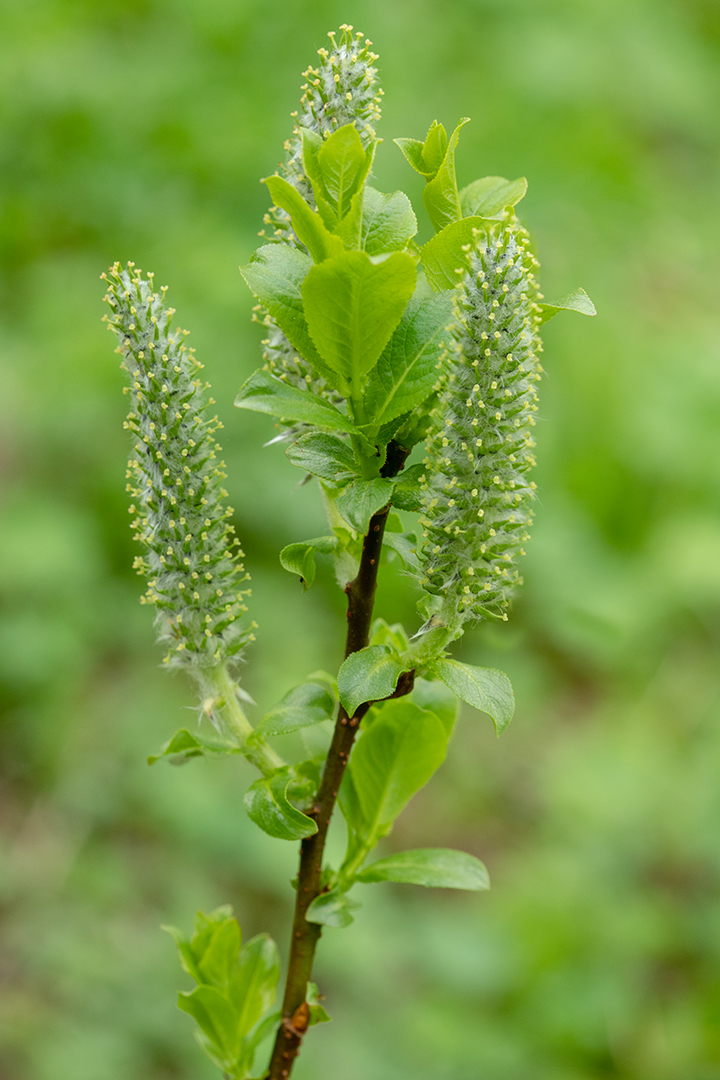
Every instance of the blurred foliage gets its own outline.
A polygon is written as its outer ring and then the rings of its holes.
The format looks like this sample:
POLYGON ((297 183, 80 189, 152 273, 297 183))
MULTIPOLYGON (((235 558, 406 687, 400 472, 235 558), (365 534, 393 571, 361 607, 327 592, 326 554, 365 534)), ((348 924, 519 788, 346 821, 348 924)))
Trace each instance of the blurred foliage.
MULTIPOLYGON (((173 949, 158 923, 189 925, 194 910, 232 901, 247 937, 262 930, 286 941, 296 852, 264 837, 242 814, 242 794, 252 774, 234 761, 148 768, 144 760, 183 720, 191 688, 160 673, 148 612, 141 608, 125 501, 122 379, 101 316, 99 273, 114 259, 134 259, 169 288, 219 401, 236 523, 254 579, 253 615, 261 625, 245 685, 267 707, 308 672, 340 661, 343 601, 324 570, 309 599, 276 561, 281 545, 322 531, 318 493, 300 488, 279 447, 259 448, 273 432, 266 418, 233 412, 232 394, 258 361, 259 337, 237 268, 253 248, 267 198, 257 181, 276 166, 304 69, 332 27, 353 21, 375 41, 386 93, 376 177, 384 191, 409 181, 393 136, 420 136, 436 116, 450 126, 469 113, 459 160, 460 183, 486 173, 530 178, 522 213, 537 240, 548 299, 583 284, 599 307, 596 321, 563 316, 547 328, 538 453, 539 513, 525 568, 526 585, 508 626, 482 628, 464 639, 462 659, 504 667, 517 687, 519 715, 499 742, 488 719, 466 711, 446 767, 401 819, 387 846, 463 847, 487 861, 494 885, 487 897, 434 894, 408 886, 369 886, 353 927, 324 933, 317 974, 335 1022, 312 1034, 297 1067, 298 1080, 342 1075, 343 1080, 718 1080, 720 1074, 720 459, 719 175, 720 11, 718 0, 345 0, 280 0, 0 0, 1 318, 0 692, 2 696, 0 1076, 14 1080, 198 1080, 211 1074, 173 1002, 179 981, 173 949)), ((413 623, 411 592, 389 566, 381 580, 380 612, 413 623)))

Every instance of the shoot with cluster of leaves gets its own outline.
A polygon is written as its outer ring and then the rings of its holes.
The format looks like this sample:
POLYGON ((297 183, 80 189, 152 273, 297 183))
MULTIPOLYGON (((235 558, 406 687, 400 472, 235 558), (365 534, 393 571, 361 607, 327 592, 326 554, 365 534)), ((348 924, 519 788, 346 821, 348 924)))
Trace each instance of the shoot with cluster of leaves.
POLYGON ((472 890, 488 888, 487 870, 475 856, 448 849, 425 848, 369 858, 405 806, 441 765, 457 717, 459 698, 491 716, 499 733, 508 725, 514 706, 511 684, 501 671, 458 663, 446 651, 468 623, 507 616, 533 512, 534 439, 541 324, 562 309, 596 313, 583 289, 554 304, 543 303, 529 236, 515 214, 528 184, 489 175, 458 189, 455 160, 463 119, 451 135, 435 121, 424 140, 395 139, 410 165, 426 179, 422 201, 435 235, 420 248, 414 209, 404 192, 382 193, 371 184, 381 92, 369 42, 345 25, 309 69, 285 159, 265 183, 272 201, 261 245, 241 272, 257 301, 254 316, 266 326, 262 366, 243 384, 234 404, 275 418, 289 463, 318 480, 327 512, 328 534, 292 543, 279 553, 281 564, 309 590, 317 556, 329 556, 348 602, 344 660, 336 676, 315 671, 253 726, 243 710, 236 663, 254 628, 244 620, 247 579, 225 501, 224 474, 199 366, 148 274, 115 265, 107 277, 110 328, 118 335, 133 405, 127 423, 135 439, 128 475, 136 536, 145 549, 135 565, 149 579, 145 602, 156 605, 158 637, 168 648, 166 665, 189 670, 199 685, 201 709, 216 731, 178 731, 151 761, 230 753, 245 755, 262 773, 245 794, 246 813, 269 837, 302 843, 283 1001, 275 1006, 279 969, 276 945, 264 934, 240 948, 240 928, 229 907, 198 917, 192 939, 173 929, 184 969, 198 985, 180 995, 179 1006, 196 1020, 199 1043, 228 1079, 288 1078, 307 1029, 328 1018, 310 974, 322 928, 346 926, 353 920, 354 886, 385 881, 472 890), (419 626, 412 633, 373 615, 378 568, 386 552, 402 563, 409 588, 418 589, 419 626), (286 764, 271 745, 272 737, 311 728, 325 741, 325 752, 286 764), (347 822, 348 851, 338 867, 325 861, 325 841, 336 802, 347 822), (255 1058, 271 1038, 270 1061, 256 1067, 255 1058), (407 531, 397 511, 415 515, 416 529, 407 531))

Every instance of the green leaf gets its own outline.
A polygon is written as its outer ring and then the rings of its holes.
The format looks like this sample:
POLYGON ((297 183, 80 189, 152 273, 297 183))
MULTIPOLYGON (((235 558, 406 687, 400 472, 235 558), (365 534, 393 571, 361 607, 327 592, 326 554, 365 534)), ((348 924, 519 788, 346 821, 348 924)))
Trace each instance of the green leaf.
POLYGON ((278 951, 274 941, 266 934, 260 934, 253 938, 242 948, 235 964, 229 989, 229 997, 237 1012, 237 1027, 241 1037, 247 1035, 262 1016, 274 1004, 280 972, 278 951))
POLYGON ((178 951, 182 968, 197 982, 201 982, 201 977, 196 958, 190 943, 187 938, 179 928, 168 925, 162 925, 161 929, 169 933, 173 938, 176 944, 178 951))
POLYGON ((283 178, 275 175, 266 178, 263 182, 267 185, 274 204, 288 213, 294 230, 298 238, 307 248, 314 262, 319 263, 343 252, 343 244, 340 238, 334 236, 327 228, 319 214, 308 205, 297 190, 283 178))
POLYGON ((389 502, 393 493, 393 482, 382 478, 377 478, 369 481, 359 480, 351 483, 337 496, 336 505, 338 510, 342 516, 356 532, 364 536, 368 531, 370 520, 374 514, 389 502))
MULTIPOLYGON (((462 214, 456 180, 454 158, 461 128, 465 123, 469 122, 469 118, 463 118, 454 131, 446 147, 442 161, 434 177, 426 183, 423 193, 423 200, 426 210, 436 232, 461 218, 462 214)), ((427 139, 423 154, 426 162, 428 158, 427 139)), ((428 161, 428 165, 432 165, 433 161, 428 161)))
POLYGON ((448 140, 445 128, 441 123, 435 120, 428 130, 423 147, 422 154, 427 173, 431 178, 436 176, 444 161, 448 146, 448 140))
POLYGON ((366 185, 364 197, 361 238, 361 246, 369 256, 404 249, 407 243, 417 232, 417 220, 408 197, 401 191, 384 194, 366 185))
POLYGON ((523 198, 527 191, 527 180, 523 177, 510 181, 500 177, 491 176, 479 179, 470 184, 459 192, 463 217, 478 216, 488 219, 501 217, 504 209, 509 206, 514 206, 523 198))
POLYGON ((370 845, 388 832, 393 822, 412 797, 429 779, 445 758, 447 738, 443 725, 435 714, 421 708, 408 697, 387 701, 369 728, 361 736, 350 759, 348 770, 356 799, 355 815, 360 810, 362 822, 353 821, 353 826, 370 845))
POLYGON ((555 303, 541 303, 541 324, 552 318, 561 310, 575 311, 590 316, 596 316, 597 314, 594 304, 584 289, 579 288, 555 303))
POLYGON ((194 734, 185 729, 179 729, 160 749, 157 755, 150 755, 147 759, 149 766, 164 757, 169 757, 172 764, 183 764, 192 758, 209 754, 221 755, 231 753, 240 753, 239 745, 208 739, 194 734))
POLYGON ((307 921, 336 928, 345 928, 353 922, 353 917, 350 910, 359 906, 357 902, 351 901, 346 895, 335 890, 331 890, 316 897, 309 906, 306 917, 307 921))
POLYGON ((333 132, 324 142, 317 155, 317 162, 325 191, 337 209, 338 216, 341 220, 349 210, 352 197, 357 191, 365 170, 366 156, 359 134, 353 123, 349 123, 333 132))
POLYGON ((358 468, 352 448, 345 442, 336 436, 320 432, 311 432, 302 436, 288 446, 285 452, 292 464, 312 474, 334 483, 338 483, 358 475, 358 468))
POLYGON ((433 712, 441 722, 449 739, 452 733, 459 714, 459 699, 444 683, 437 681, 430 681, 416 675, 411 696, 413 701, 422 708, 433 712))
POLYGON ((203 984, 211 985, 225 992, 232 974, 237 964, 241 941, 240 926, 235 918, 228 918, 213 928, 212 934, 202 955, 198 960, 198 969, 201 976, 199 981, 203 984))
POLYGON ((304 313, 301 292, 301 285, 312 265, 310 258, 298 249, 287 244, 270 244, 260 248, 255 252, 246 266, 240 267, 240 271, 251 291, 268 311, 293 346, 315 369, 335 386, 336 374, 327 367, 318 353, 308 331, 304 313))
POLYGON ((481 711, 488 713, 493 720, 498 735, 505 730, 513 716, 515 704, 512 688, 508 676, 496 669, 474 667, 454 660, 444 659, 434 663, 433 671, 459 698, 481 711))
POLYGON ((414 569, 419 568, 419 562, 417 556, 417 539, 414 534, 403 534, 389 533, 386 531, 384 538, 384 546, 394 551, 403 561, 406 567, 414 569))
POLYGON ((317 683, 307 682, 288 692, 282 699, 264 718, 255 730, 255 736, 265 737, 284 734, 331 719, 333 714, 335 702, 333 697, 326 688, 317 683))
POLYGON ((394 482, 393 499, 393 505, 401 509, 409 511, 419 511, 422 507, 423 492, 424 490, 419 481, 420 477, 425 474, 425 466, 421 463, 417 463, 400 474, 394 482))
POLYGON ((423 152, 424 144, 419 140, 408 138, 397 138, 393 140, 400 149, 408 162, 414 170, 428 179, 432 178, 434 172, 432 168, 428 169, 423 157, 423 152))
POLYGON ((309 331, 322 358, 351 385, 353 398, 359 399, 367 373, 373 368, 399 321, 416 285, 416 269, 414 260, 407 254, 395 252, 380 263, 373 263, 365 252, 347 251, 312 268, 304 282, 302 292, 309 331))
POLYGON ((290 768, 286 766, 277 770, 268 778, 262 778, 254 782, 244 796, 244 804, 249 817, 264 831, 275 838, 294 841, 315 834, 317 830, 317 823, 295 808, 287 799, 287 790, 291 780, 290 768))
POLYGON ((449 224, 422 247, 422 265, 431 288, 437 292, 453 289, 457 286, 468 267, 468 245, 473 245, 475 241, 474 231, 483 228, 484 222, 481 217, 467 217, 449 224))
POLYGON ((415 409, 429 397, 438 378, 437 365, 441 351, 442 336, 452 316, 452 298, 444 294, 422 298, 415 296, 411 299, 397 327, 369 377, 364 397, 365 412, 372 423, 379 426, 415 409))
POLYGON ((308 391, 300 390, 271 375, 259 368, 242 386, 234 402, 235 406, 271 415, 288 421, 308 423, 335 431, 351 433, 363 439, 362 433, 357 429, 347 416, 323 399, 312 394, 308 391))
POLYGON ((213 1058, 222 1068, 230 1070, 236 1061, 240 1047, 240 1040, 237 1025, 237 1014, 228 998, 213 986, 200 985, 190 992, 181 992, 178 997, 178 1007, 193 1017, 207 1038, 214 1052, 213 1058))
POLYGON ((338 540, 336 536, 325 536, 291 544, 282 549, 279 556, 281 564, 289 572, 299 575, 305 591, 311 586, 315 577, 315 552, 322 554, 331 554, 338 546, 338 540))
POLYGON ((320 1003, 320 996, 318 988, 316 984, 312 982, 308 982, 306 997, 306 1001, 310 1007, 310 1013, 309 1026, 313 1026, 319 1023, 328 1022, 332 1019, 320 1003))
POLYGON ((487 890, 490 886, 488 873, 482 862, 470 854, 450 849, 429 848, 400 852, 377 861, 357 875, 357 880, 366 883, 388 881, 421 885, 429 887, 438 887, 478 891, 487 890))
POLYGON ((405 670, 398 656, 392 653, 386 645, 372 645, 351 654, 343 663, 338 674, 338 687, 340 700, 351 718, 361 704, 386 698, 395 690, 400 675, 405 670))
POLYGON ((404 653, 409 647, 409 641, 403 625, 399 623, 389 625, 384 618, 376 618, 372 624, 370 634, 370 645, 386 645, 397 653, 404 653))

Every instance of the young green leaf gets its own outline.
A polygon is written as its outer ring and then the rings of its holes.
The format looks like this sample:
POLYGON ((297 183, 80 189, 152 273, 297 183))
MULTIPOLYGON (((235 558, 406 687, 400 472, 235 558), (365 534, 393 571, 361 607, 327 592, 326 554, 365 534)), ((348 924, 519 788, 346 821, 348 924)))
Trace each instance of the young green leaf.
POLYGON ((236 407, 268 414, 288 421, 308 423, 334 431, 347 432, 362 438, 362 434, 345 414, 323 399, 306 391, 300 390, 259 369, 243 384, 234 402, 236 407))
POLYGON ((527 180, 523 177, 510 181, 500 177, 491 176, 478 179, 461 190, 459 194, 463 217, 478 216, 488 219, 500 218, 505 207, 516 205, 524 196, 527 190, 527 180))
POLYGON ((311 587, 315 577, 315 553, 330 554, 338 547, 338 540, 336 536, 325 536, 302 542, 290 544, 281 550, 279 558, 282 566, 291 573, 297 574, 300 578, 305 590, 311 587))
POLYGON ((474 667, 454 660, 442 659, 434 664, 433 672, 462 700, 492 717, 498 735, 505 730, 513 716, 515 704, 512 687, 508 678, 504 673, 496 669, 474 667))
POLYGON ((560 311, 565 310, 575 311, 590 316, 596 316, 597 314, 594 304, 584 289, 579 288, 555 303, 541 303, 541 323, 548 321, 560 311))
POLYGON ((208 739, 194 734, 185 729, 179 729, 160 749, 158 754, 149 756, 147 760, 150 766, 164 757, 169 757, 172 764, 182 764, 194 757, 203 756, 207 754, 224 754, 241 752, 239 746, 208 739))
POLYGON ((348 251, 313 267, 304 282, 302 292, 309 331, 319 352, 327 364, 348 382, 353 398, 360 399, 366 375, 373 368, 399 321, 416 285, 415 261, 405 253, 395 252, 382 262, 374 264, 364 252, 348 251))
POLYGON ((353 917, 350 910, 359 906, 357 902, 351 900, 345 895, 336 890, 331 890, 317 896, 310 904, 306 915, 307 921, 336 928, 345 928, 353 922, 353 917))
POLYGON ((369 377, 364 396, 365 413, 379 426, 414 410, 429 397, 438 378, 437 365, 441 351, 442 336, 452 316, 452 298, 444 294, 422 298, 415 296, 410 300, 397 327, 369 377))
POLYGON ((327 228, 320 215, 308 205, 297 190, 283 178, 275 175, 266 178, 263 182, 267 185, 274 203, 289 214, 295 232, 298 238, 307 248, 314 262, 317 263, 342 253, 344 246, 341 239, 333 235, 327 228))
POLYGON ((255 781, 248 790, 244 798, 244 804, 249 817, 264 831, 275 838, 293 841, 312 835, 317 832, 317 823, 295 808, 287 799, 287 790, 291 780, 290 768, 286 766, 277 770, 269 777, 255 781))
POLYGON ((422 265, 431 288, 437 292, 454 289, 459 283, 461 275, 467 271, 467 257, 468 245, 473 243, 475 231, 483 227, 484 221, 479 217, 465 217, 446 226, 422 247, 422 265))
POLYGON ((326 688, 317 683, 309 682, 301 685, 288 692, 276 706, 268 712, 256 729, 256 733, 265 737, 284 734, 331 719, 333 714, 335 702, 333 697, 326 688))
POLYGON ((406 567, 416 570, 420 567, 417 555, 417 539, 414 534, 406 534, 390 533, 386 532, 384 538, 384 547, 389 548, 399 555, 406 567))
POLYGON ((198 969, 201 983, 214 986, 225 993, 237 963, 241 942, 241 935, 239 923, 235 918, 227 918, 213 928, 212 934, 202 955, 198 957, 198 969))
POLYGON ((269 244, 260 248, 255 252, 246 266, 240 267, 240 271, 249 288, 273 318, 291 344, 306 361, 336 389, 342 391, 337 374, 327 367, 317 351, 308 331, 302 302, 301 285, 313 265, 311 259, 299 249, 283 244, 269 244))
POLYGON ((260 934, 248 941, 240 951, 239 956, 235 955, 235 961, 229 983, 228 995, 237 1012, 237 1022, 239 1034, 243 1037, 248 1034, 257 1022, 274 1003, 280 971, 278 951, 274 941, 266 934, 260 934))
POLYGON ((350 208, 350 200, 357 190, 366 166, 366 153, 355 125, 351 122, 338 129, 324 141, 318 152, 316 159, 325 191, 336 208, 339 220, 343 218, 350 208))
POLYGON ((351 718, 359 706, 365 702, 378 700, 388 697, 395 690, 398 680, 404 669, 401 660, 385 645, 372 645, 349 655, 343 663, 338 674, 338 686, 340 701, 351 718))
POLYGON ((432 167, 428 167, 423 156, 424 145, 422 141, 410 138, 397 138, 393 140, 400 149, 408 162, 414 170, 427 179, 431 179, 435 172, 432 167))
POLYGON ((237 1014, 228 998, 215 987, 207 985, 199 985, 192 991, 179 993, 177 1004, 179 1008, 194 1018, 207 1040, 202 1042, 203 1047, 211 1058, 220 1068, 229 1071, 233 1068, 240 1052, 240 1036, 237 1024, 237 1014))
POLYGON ((331 1018, 320 1003, 321 999, 317 985, 313 982, 308 982, 306 997, 306 1001, 310 1007, 310 1013, 309 1026, 313 1026, 319 1023, 329 1022, 331 1018))
MULTIPOLYGON (((455 170, 455 151, 458 142, 460 130, 465 123, 469 122, 469 118, 463 118, 454 131, 444 151, 442 161, 433 178, 427 182, 423 192, 423 200, 426 210, 436 232, 453 222, 461 218, 462 214, 457 186, 455 170)), ((428 161, 428 146, 427 141, 422 155, 431 167, 436 159, 428 161)), ((437 141, 437 153, 439 154, 442 143, 437 141)), ((428 134, 429 139, 433 129, 428 134)))
POLYGON ((374 862, 357 876, 357 881, 366 883, 387 881, 414 884, 430 887, 438 887, 477 891, 487 890, 490 886, 488 873, 482 862, 470 854, 450 849, 434 849, 430 848, 400 852, 374 862))
POLYGON ((366 535, 369 527, 370 520, 374 514, 389 502, 393 493, 393 482, 382 478, 376 478, 370 481, 360 480, 354 481, 345 488, 337 498, 336 505, 339 512, 355 531, 361 535, 366 535))
POLYGON ((320 432, 311 432, 302 436, 288 446, 285 452, 292 464, 312 474, 334 483, 339 483, 359 475, 358 468, 352 448, 345 442, 336 436, 320 432))
POLYGON ((459 714, 459 699, 444 683, 437 681, 429 681, 420 677, 415 677, 411 699, 422 708, 433 712, 442 723, 449 739, 452 733, 459 714))
POLYGON ((402 624, 398 623, 390 625, 382 618, 376 618, 372 624, 370 634, 370 645, 386 645, 392 650, 398 653, 404 653, 409 647, 409 640, 402 624))
POLYGON ((404 249, 408 241, 417 233, 417 220, 408 197, 401 191, 385 194, 366 185, 364 196, 361 237, 361 245, 367 254, 371 256, 404 249))
POLYGON ((407 697, 386 702, 371 725, 362 735, 352 754, 348 768, 351 783, 356 796, 356 810, 360 811, 363 819, 353 822, 353 828, 370 846, 389 831, 394 820, 417 791, 424 786, 444 759, 447 747, 447 737, 442 723, 434 713, 424 710, 407 697))

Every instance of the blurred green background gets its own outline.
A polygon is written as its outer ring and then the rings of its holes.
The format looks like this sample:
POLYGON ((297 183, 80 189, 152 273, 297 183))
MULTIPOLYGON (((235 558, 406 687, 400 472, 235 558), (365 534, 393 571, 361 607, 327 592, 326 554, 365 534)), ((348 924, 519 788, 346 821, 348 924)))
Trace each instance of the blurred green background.
MULTIPOLYGON (((326 567, 307 597, 276 560, 280 546, 319 532, 318 492, 300 488, 279 447, 260 448, 274 432, 269 419, 232 410, 233 393, 258 362, 260 336, 237 267, 252 251, 268 199, 257 180, 275 169, 299 95, 300 75, 329 31, 346 20, 373 38, 386 94, 376 186, 421 191, 391 140, 469 115, 458 158, 460 184, 487 173, 530 179, 522 214, 537 240, 548 299, 583 284, 601 312, 596 321, 566 315, 547 326, 537 477, 541 495, 521 593, 509 624, 468 633, 458 655, 508 670, 517 689, 518 715, 499 742, 487 717, 466 710, 446 765, 400 820, 387 848, 436 845, 463 847, 487 861, 494 890, 478 897, 389 885, 367 886, 353 927, 325 933, 316 970, 334 1021, 309 1037, 296 1071, 298 1080, 712 1080, 720 1079, 720 142, 720 5, 717 0, 443 0, 1 0, 0 5, 0 355, 0 691, 2 698, 0 1036, 1 1080, 204 1080, 213 1076, 173 998, 186 984, 161 921, 188 927, 195 909, 232 901, 247 935, 269 929, 285 950, 296 852, 247 823, 241 799, 252 773, 234 761, 147 768, 144 757, 190 719, 191 688, 161 673, 148 612, 139 606, 125 496, 122 378, 102 316, 100 273, 116 258, 156 271, 205 365, 223 420, 231 494, 253 581, 258 640, 249 653, 245 685, 263 708, 317 667, 336 668, 342 652, 343 603, 326 567)), ((412 591, 389 566, 382 576, 379 611, 414 626, 412 591)))

